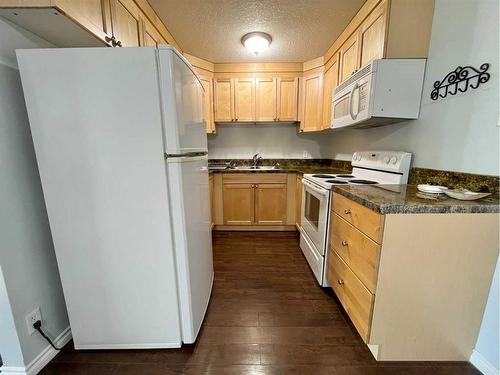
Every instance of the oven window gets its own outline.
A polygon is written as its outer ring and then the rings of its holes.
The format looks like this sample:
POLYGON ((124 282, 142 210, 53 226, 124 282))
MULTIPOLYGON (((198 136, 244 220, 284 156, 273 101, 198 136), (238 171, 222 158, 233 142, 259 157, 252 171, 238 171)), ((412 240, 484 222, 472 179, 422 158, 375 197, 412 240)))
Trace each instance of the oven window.
POLYGON ((318 230, 320 210, 320 200, 313 195, 306 191, 305 200, 305 210, 304 215, 308 222, 317 230, 318 230))

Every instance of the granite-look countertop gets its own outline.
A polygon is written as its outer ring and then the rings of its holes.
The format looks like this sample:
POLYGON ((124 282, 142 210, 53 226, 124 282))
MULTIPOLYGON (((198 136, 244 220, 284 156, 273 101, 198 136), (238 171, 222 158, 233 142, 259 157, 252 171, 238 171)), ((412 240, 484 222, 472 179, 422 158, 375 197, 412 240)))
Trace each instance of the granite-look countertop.
POLYGON ((321 173, 330 174, 334 174, 351 173, 347 170, 335 168, 320 167, 310 166, 294 166, 292 167, 283 167, 279 169, 259 169, 255 170, 237 169, 222 169, 209 170, 210 173, 294 173, 302 175, 305 174, 316 174, 321 173))
POLYGON ((416 185, 334 185, 331 190, 336 193, 340 194, 362 205, 382 214, 401 214, 436 213, 496 213, 500 212, 499 205, 499 194, 495 193, 487 197, 474 201, 463 201, 450 198, 444 195, 438 199, 428 199, 418 191, 416 185))

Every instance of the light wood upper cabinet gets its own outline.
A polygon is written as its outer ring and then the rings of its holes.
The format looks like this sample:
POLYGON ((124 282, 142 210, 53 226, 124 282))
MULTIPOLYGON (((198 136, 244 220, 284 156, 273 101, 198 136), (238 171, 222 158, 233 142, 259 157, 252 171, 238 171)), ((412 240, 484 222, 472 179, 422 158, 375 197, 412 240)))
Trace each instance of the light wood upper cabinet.
POLYGON ((303 112, 300 127, 300 132, 317 131, 322 129, 322 115, 323 93, 323 73, 321 72, 304 76, 303 81, 303 112))
POLYGON ((328 62, 327 69, 324 74, 323 95, 323 118, 322 129, 331 129, 332 112, 333 92, 338 84, 339 70, 339 54, 332 56, 332 61, 328 62))
POLYGON ((367 17, 367 19, 361 24, 359 33, 360 51, 360 60, 358 69, 365 66, 375 59, 384 58, 385 37, 387 18, 387 1, 385 0, 367 17))
POLYGON ((141 11, 133 1, 134 0, 110 0, 111 10, 111 20, 114 39, 124 47, 136 47, 141 45, 141 11))
POLYGON ((255 121, 255 78, 234 78, 234 111, 235 121, 255 121))
POLYGON ((344 43, 340 49, 340 82, 344 81, 348 78, 358 69, 359 51, 359 35, 357 32, 352 36, 344 43))
POLYGON ((253 225, 254 221, 254 184, 246 183, 224 183, 222 188, 223 190, 223 221, 224 225, 253 225))
POLYGON ((69 14, 76 18, 77 21, 92 32, 103 38, 106 36, 112 36, 110 13, 110 5, 109 0, 88 0, 84 1, 70 0, 58 0, 57 5, 63 9, 67 15, 69 14))
POLYGON ((298 77, 284 78, 277 77, 277 121, 297 121, 298 103, 297 104, 298 96, 298 77))
POLYGON ((287 207, 287 185, 284 183, 270 183, 268 184, 263 183, 255 185, 255 224, 260 225, 286 225, 287 207))
POLYGON ((229 122, 234 121, 234 82, 232 78, 214 78, 214 103, 215 121, 220 122, 229 122))
POLYGON ((143 35, 143 41, 142 46, 150 46, 154 47, 163 44, 167 44, 167 41, 165 39, 151 22, 146 18, 142 16, 143 25, 142 23, 143 35))
POLYGON ((276 121, 277 117, 277 95, 276 78, 256 78, 255 80, 256 94, 255 121, 276 121))
POLYGON ((204 116, 206 124, 207 132, 211 134, 216 132, 214 120, 213 95, 213 82, 211 78, 204 76, 199 76, 204 89, 204 116))

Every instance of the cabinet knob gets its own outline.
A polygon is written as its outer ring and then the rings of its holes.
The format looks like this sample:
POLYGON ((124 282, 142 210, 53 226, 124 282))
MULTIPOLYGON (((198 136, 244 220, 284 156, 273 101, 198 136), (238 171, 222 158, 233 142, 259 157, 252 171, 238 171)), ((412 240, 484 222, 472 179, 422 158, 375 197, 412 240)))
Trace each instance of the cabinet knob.
POLYGON ((116 44, 116 46, 121 47, 122 47, 122 42, 121 41, 117 41, 116 44))
POLYGON ((347 246, 348 244, 348 242, 344 240, 341 242, 342 246, 347 246))
POLYGON ((343 285, 344 283, 344 281, 340 279, 338 280, 337 281, 339 285, 343 285))
POLYGON ((346 215, 351 213, 351 210, 349 209, 345 209, 344 211, 344 215, 345 213, 346 215))
POLYGON ((235 117, 235 121, 238 121, 237 117, 236 119, 235 117))
POLYGON ((108 43, 112 43, 113 45, 112 41, 113 43, 113 38, 109 37, 110 36, 105 36, 105 41, 108 43))

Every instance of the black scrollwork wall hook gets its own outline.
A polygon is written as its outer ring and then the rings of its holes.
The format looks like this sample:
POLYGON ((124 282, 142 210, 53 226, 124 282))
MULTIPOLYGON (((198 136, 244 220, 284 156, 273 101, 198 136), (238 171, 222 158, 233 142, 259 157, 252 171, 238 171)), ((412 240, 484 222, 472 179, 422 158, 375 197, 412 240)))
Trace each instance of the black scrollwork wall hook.
POLYGON ((449 94, 453 96, 458 92, 465 93, 469 88, 476 89, 482 84, 487 82, 490 78, 490 74, 487 72, 489 68, 490 64, 484 62, 479 68, 479 70, 470 66, 463 67, 459 66, 453 71, 449 73, 440 81, 435 81, 433 85, 434 88, 431 92, 430 96, 432 100, 436 100, 439 98, 444 98, 449 94))

